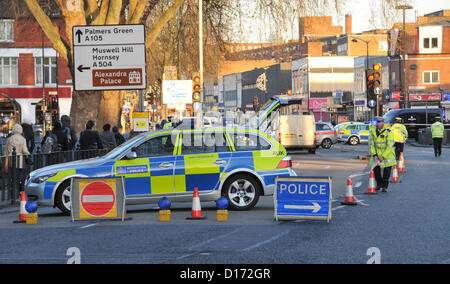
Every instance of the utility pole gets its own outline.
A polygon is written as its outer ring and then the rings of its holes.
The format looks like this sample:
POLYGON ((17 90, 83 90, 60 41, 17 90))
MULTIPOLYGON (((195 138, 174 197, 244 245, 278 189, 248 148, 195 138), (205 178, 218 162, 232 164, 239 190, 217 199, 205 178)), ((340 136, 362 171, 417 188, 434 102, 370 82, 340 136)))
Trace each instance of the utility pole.
POLYGON ((396 10, 402 10, 403 14, 402 40, 401 54, 402 58, 401 61, 399 58, 399 69, 401 69, 401 72, 399 72, 400 80, 400 85, 401 91, 403 94, 403 101, 404 107, 409 107, 409 96, 407 100, 406 82, 406 70, 405 66, 406 49, 405 51, 406 45, 406 35, 405 10, 413 9, 413 7, 409 5, 400 5, 395 7, 396 10))
POLYGON ((203 76, 204 76, 203 71, 203 0, 199 0, 199 55, 200 71, 199 69, 200 77, 200 88, 201 86, 200 93, 200 101, 203 105, 204 98, 203 100, 203 91, 204 93, 203 86, 204 79, 203 76))
POLYGON ((198 2, 199 10, 198 15, 199 13, 199 60, 200 94, 200 101, 199 103, 195 103, 193 104, 194 108, 194 113, 196 110, 196 128, 199 128, 197 129, 203 128, 203 112, 202 114, 203 106, 203 95, 204 91, 203 86, 203 50, 203 0, 199 0, 198 2))

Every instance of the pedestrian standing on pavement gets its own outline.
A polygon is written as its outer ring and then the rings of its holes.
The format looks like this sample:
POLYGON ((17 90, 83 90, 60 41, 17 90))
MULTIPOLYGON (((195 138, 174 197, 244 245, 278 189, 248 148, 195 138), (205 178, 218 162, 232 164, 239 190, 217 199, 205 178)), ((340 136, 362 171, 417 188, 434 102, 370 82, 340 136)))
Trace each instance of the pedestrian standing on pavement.
POLYGON ((408 132, 406 128, 402 123, 402 119, 400 117, 396 117, 395 119, 395 123, 393 124, 391 128, 391 132, 393 133, 394 137, 395 145, 394 143, 395 149, 395 153, 396 159, 398 162, 401 153, 403 153, 404 147, 405 142, 408 137, 408 132))
POLYGON ((382 190, 382 192, 386 192, 389 185, 389 181, 392 169, 392 166, 396 165, 396 160, 394 148, 394 136, 390 129, 384 125, 384 118, 380 117, 376 117, 375 120, 377 122, 376 126, 372 126, 370 129, 369 140, 369 146, 371 157, 370 165, 373 169, 375 177, 377 184, 377 190, 382 190), (381 169, 383 169, 383 173, 381 173, 381 169))
POLYGON ((117 146, 114 133, 110 131, 111 129, 111 125, 109 124, 105 124, 103 127, 103 132, 100 132, 99 134, 104 148, 107 149, 112 149, 116 147, 117 146))
POLYGON ((61 121, 64 129, 67 134, 68 139, 69 143, 69 150, 72 150, 76 144, 78 137, 77 139, 76 131, 74 126, 71 126, 71 120, 69 116, 68 115, 64 115, 61 117, 61 121))
POLYGON ((12 129, 12 135, 6 139, 6 161, 5 170, 7 173, 9 168, 15 167, 17 171, 16 179, 17 185, 18 183, 21 189, 22 189, 24 178, 24 171, 26 164, 25 160, 30 153, 26 145, 26 140, 23 135, 23 127, 19 124, 15 124, 12 129), (14 166, 9 160, 11 157, 14 150, 16 154, 16 161, 14 166))
POLYGON ((28 119, 24 119, 22 125, 21 124, 23 131, 23 136, 25 137, 26 141, 26 143, 29 153, 32 153, 35 146, 35 140, 34 142, 35 137, 34 136, 34 132, 32 124, 30 120, 28 119))
POLYGON ((120 135, 119 128, 120 127, 114 126, 112 130, 112 131, 114 134, 116 142, 117 147, 118 146, 124 143, 125 141, 125 139, 121 133, 120 135))
POLYGON ((432 138, 433 140, 435 157, 440 156, 441 156, 442 150, 442 142, 444 135, 444 125, 442 124, 440 120, 441 119, 439 116, 435 118, 436 122, 432 124, 431 128, 432 138))
POLYGON ((89 120, 86 124, 86 130, 80 133, 80 146, 81 150, 88 150, 103 149, 103 145, 98 132, 94 130, 93 131, 94 124, 95 125, 93 121, 89 120))

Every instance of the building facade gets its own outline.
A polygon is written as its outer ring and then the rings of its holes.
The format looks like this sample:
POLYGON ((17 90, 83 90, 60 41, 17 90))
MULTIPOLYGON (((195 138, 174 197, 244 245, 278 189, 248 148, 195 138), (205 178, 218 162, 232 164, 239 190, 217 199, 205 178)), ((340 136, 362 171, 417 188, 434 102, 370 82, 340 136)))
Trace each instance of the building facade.
POLYGON ((445 117, 450 115, 448 103, 444 101, 450 93, 450 15, 446 20, 442 20, 420 24, 414 26, 414 32, 407 33, 408 41, 413 43, 406 50, 404 55, 399 52, 392 52, 390 63, 391 70, 390 77, 391 87, 396 93, 400 93, 405 106, 410 107, 422 107, 443 108, 445 117))
POLYGON ((354 79, 354 57, 346 56, 323 56, 321 57, 305 57, 292 62, 292 76, 293 94, 300 96, 304 99, 302 105, 303 110, 307 109, 313 112, 317 121, 331 121, 337 123, 343 119, 348 120, 353 105, 349 104, 350 110, 343 104, 348 100, 352 103, 352 98, 354 79))
MULTIPOLYGON (((3 118, 8 116, 18 122, 26 121, 37 124, 42 124, 44 115, 41 109, 43 99, 55 96, 59 99, 59 114, 70 114, 70 109, 72 98, 72 77, 66 62, 60 57, 36 21, 30 18, 22 18, 14 19, 14 14, 3 12, 0 16, 0 87, 0 114, 3 118), (16 112, 11 111, 13 104, 16 112)), ((56 16, 52 20, 54 24, 58 26, 61 31, 65 30, 63 21, 56 16)))

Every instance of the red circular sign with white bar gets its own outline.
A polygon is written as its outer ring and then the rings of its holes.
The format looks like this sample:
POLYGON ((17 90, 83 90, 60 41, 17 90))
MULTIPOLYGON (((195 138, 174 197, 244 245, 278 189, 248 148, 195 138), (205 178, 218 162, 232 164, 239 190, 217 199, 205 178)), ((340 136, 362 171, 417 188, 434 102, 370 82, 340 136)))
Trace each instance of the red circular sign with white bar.
POLYGON ((93 216, 99 217, 107 214, 114 208, 115 204, 115 194, 113 189, 106 183, 98 181, 89 184, 85 186, 81 193, 80 198, 80 203, 85 212, 93 216))

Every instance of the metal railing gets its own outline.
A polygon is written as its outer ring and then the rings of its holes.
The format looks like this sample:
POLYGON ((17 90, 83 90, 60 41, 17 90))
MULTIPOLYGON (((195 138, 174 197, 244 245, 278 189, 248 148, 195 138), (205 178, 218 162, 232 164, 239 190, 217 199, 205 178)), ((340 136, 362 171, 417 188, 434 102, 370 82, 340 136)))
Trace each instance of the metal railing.
POLYGON ((50 153, 42 153, 38 145, 37 151, 30 155, 26 156, 20 156, 16 154, 16 148, 13 149, 12 155, 8 156, 0 156, 0 205, 5 204, 16 204, 19 198, 20 192, 24 190, 24 185, 30 173, 35 170, 48 166, 68 162, 93 158, 102 156, 109 152, 109 149, 80 150, 62 151, 58 151, 50 153))

